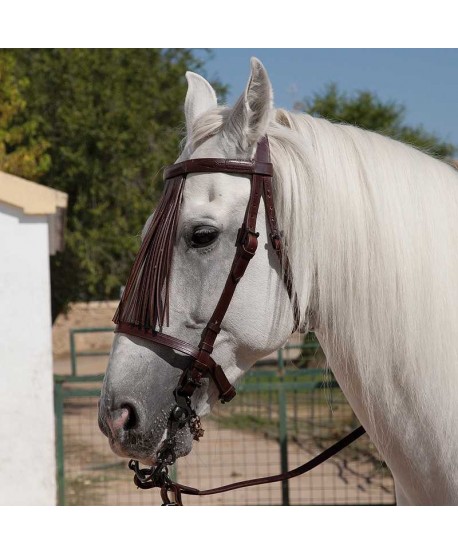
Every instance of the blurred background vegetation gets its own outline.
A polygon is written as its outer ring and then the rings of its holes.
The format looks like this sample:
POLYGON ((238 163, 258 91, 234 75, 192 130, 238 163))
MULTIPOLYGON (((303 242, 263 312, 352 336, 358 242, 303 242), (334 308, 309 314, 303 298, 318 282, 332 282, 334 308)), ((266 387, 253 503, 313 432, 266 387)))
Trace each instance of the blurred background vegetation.
MULTIPOLYGON (((209 50, 169 49, 4 49, 0 51, 0 169, 66 192, 69 196, 65 251, 51 257, 52 303, 53 320, 73 301, 82 301, 118 298, 139 245, 139 234, 160 193, 163 167, 176 159, 183 133, 183 104, 186 92, 185 71, 190 70, 206 76, 205 64, 211 54, 209 50)), ((295 109, 340 122, 345 122, 387 134, 415 145, 440 158, 452 157, 456 148, 419 127, 413 128, 404 124, 405 107, 393 102, 383 102, 373 93, 364 90, 350 97, 331 83, 323 91, 296 103, 295 109)), ((228 89, 221 81, 212 82, 223 102, 228 89)))

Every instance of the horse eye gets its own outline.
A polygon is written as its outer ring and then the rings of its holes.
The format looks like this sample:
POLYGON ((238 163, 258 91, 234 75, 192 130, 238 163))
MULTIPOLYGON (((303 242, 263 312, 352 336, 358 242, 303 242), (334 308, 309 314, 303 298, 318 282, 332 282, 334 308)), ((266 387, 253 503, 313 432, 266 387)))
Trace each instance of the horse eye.
POLYGON ((219 232, 216 228, 209 226, 200 226, 193 229, 191 240, 191 246, 194 248, 198 248, 202 247, 207 246, 214 242, 218 236, 219 232))

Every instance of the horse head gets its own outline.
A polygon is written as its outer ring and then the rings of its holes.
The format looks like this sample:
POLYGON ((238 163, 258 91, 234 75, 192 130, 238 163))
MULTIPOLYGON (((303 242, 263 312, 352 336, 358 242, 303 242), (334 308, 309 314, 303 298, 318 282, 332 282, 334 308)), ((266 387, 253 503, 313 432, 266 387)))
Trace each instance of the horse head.
POLYGON ((115 453, 151 464, 157 463, 159 453, 168 439, 169 457, 187 456, 197 434, 192 422, 210 412, 218 398, 225 400, 224 387, 232 387, 256 361, 276 350, 287 340, 295 325, 291 275, 285 276, 285 250, 283 244, 283 261, 277 250, 280 233, 272 232, 272 222, 266 214, 266 203, 273 213, 272 189, 268 190, 270 162, 265 159, 250 173, 243 170, 259 153, 259 146, 274 118, 272 87, 266 71, 258 60, 252 58, 250 78, 245 90, 233 108, 218 107, 215 91, 203 77, 187 72, 188 89, 184 106, 186 125, 186 141, 180 157, 168 172, 163 198, 143 229, 142 246, 115 319, 118 325, 103 386, 99 410, 99 424, 115 453), (195 349, 199 352, 200 367, 210 360, 213 365, 210 374, 198 374, 198 383, 183 385, 183 375, 196 361, 195 349), (238 254, 243 265, 245 238, 255 240, 259 246, 242 271, 243 278, 232 276, 238 254), (247 222, 247 208, 253 200, 260 205, 254 207, 256 231, 241 238, 241 229, 247 222), (233 288, 220 320, 209 324, 221 297, 228 294, 227 286, 233 288), (252 200, 254 179, 260 180, 260 198, 252 200), (215 160, 236 161, 220 171, 215 160), (206 172, 202 164, 210 159, 211 172, 206 172), (185 386, 191 386, 192 394, 184 393, 185 386), (169 442, 173 426, 173 443, 169 442), (195 159, 197 166, 188 165, 195 159))

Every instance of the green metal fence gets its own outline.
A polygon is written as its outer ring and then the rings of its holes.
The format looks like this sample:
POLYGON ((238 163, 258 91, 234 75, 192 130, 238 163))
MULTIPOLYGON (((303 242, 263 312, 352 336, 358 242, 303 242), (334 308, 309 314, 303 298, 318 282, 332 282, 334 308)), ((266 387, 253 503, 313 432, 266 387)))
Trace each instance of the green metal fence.
POLYGON ((87 327, 83 328, 72 328, 69 332, 70 350, 71 372, 71 376, 77 376, 77 365, 78 357, 107 356, 110 352, 93 350, 87 351, 81 351, 77 349, 76 342, 76 336, 82 334, 107 333, 113 333, 113 327, 87 327))
MULTIPOLYGON (((189 456, 178 461, 175 476, 183 483, 200 488, 208 488, 239 480, 279 473, 300 465, 337 440, 359 423, 331 374, 321 369, 300 369, 295 366, 310 354, 306 352, 319 346, 311 340, 308 349, 300 345, 290 345, 278 352, 277 359, 264 362, 250 371, 239 387, 237 397, 230 403, 216 408, 212 415, 204 420, 205 435, 189 456)), ((157 491, 143 491, 135 488, 126 462, 113 454, 97 425, 97 402, 103 375, 79 376, 55 376, 55 399, 59 504, 86 505, 147 505, 160 503, 157 491)), ((364 436, 337 456, 306 475, 287 482, 266 485, 203 498, 196 497, 186 498, 186 504, 221 505, 257 505, 394 504, 394 488, 390 473, 370 441, 364 436)))

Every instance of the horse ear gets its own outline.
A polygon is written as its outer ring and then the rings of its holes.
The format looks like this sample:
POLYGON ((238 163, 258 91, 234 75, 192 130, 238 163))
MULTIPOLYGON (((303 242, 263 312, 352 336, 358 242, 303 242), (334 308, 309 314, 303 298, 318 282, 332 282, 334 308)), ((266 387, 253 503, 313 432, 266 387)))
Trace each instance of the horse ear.
POLYGON ((236 140, 242 150, 245 151, 252 149, 257 143, 261 137, 265 135, 273 114, 273 93, 271 83, 266 70, 262 64, 257 58, 253 57, 251 60, 251 74, 246 88, 234 107, 227 120, 225 127, 225 133, 232 138, 236 140))
POLYGON ((217 107, 217 99, 215 91, 208 81, 199 75, 190 71, 186 72, 186 77, 188 84, 188 88, 184 106, 186 125, 188 136, 190 133, 193 125, 195 121, 200 115, 209 110, 217 107))

